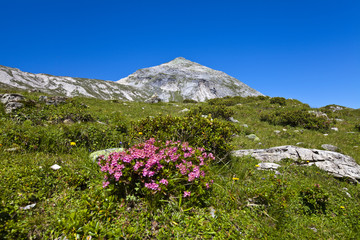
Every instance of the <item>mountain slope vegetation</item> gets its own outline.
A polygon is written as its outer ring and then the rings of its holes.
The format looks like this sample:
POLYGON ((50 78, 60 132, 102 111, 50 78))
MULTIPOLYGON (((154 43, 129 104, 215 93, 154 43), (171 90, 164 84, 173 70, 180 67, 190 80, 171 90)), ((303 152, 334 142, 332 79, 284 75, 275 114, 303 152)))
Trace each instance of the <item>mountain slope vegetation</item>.
POLYGON ((307 148, 322 149, 323 143, 337 146, 339 152, 351 156, 360 164, 360 110, 345 108, 335 111, 331 105, 318 109, 311 109, 308 105, 292 99, 276 99, 263 96, 218 98, 200 103, 191 101, 150 103, 115 100, 103 100, 81 97, 68 98, 65 103, 55 106, 39 101, 40 93, 18 92, 27 98, 22 108, 9 114, 5 113, 4 105, 0 104, 0 153, 1 157, 0 202, 0 239, 357 239, 360 231, 360 186, 347 179, 338 179, 313 166, 309 167, 299 166, 285 159, 277 172, 257 170, 258 161, 250 157, 231 157, 230 150, 264 148, 285 145, 299 145, 307 148), (169 185, 162 188, 170 190, 159 197, 158 193, 141 187, 142 182, 125 179, 122 183, 132 182, 135 187, 124 192, 115 182, 104 188, 104 174, 97 163, 90 159, 89 155, 98 150, 113 148, 130 148, 151 138, 163 143, 173 141, 189 142, 189 146, 214 155, 216 159, 208 164, 207 176, 214 181, 209 189, 200 187, 201 178, 192 182, 185 180, 184 184, 171 185, 170 177, 176 170, 169 169, 169 185), (314 115, 308 115, 309 111, 326 113, 328 117, 319 119, 314 115), (187 188, 192 183, 191 193, 175 194, 179 190, 187 188), (61 167, 56 170, 50 168, 56 164, 61 167), (252 134, 256 135, 259 139, 248 138, 252 134))

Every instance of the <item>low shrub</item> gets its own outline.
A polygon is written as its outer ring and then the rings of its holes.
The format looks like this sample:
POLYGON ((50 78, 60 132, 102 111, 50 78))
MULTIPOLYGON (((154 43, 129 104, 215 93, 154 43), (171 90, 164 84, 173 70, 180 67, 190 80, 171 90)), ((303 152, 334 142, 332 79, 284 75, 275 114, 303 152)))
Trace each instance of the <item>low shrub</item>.
POLYGON ((235 97, 231 97, 217 98, 211 99, 206 102, 210 104, 211 105, 218 105, 233 106, 242 103, 250 103, 260 101, 264 101, 270 98, 266 96, 250 96, 246 97, 234 96, 235 97))
POLYGON ((286 104, 286 99, 282 97, 274 97, 270 99, 270 103, 273 104, 279 104, 281 106, 285 106, 286 104))
POLYGON ((270 124, 277 125, 297 127, 302 127, 306 129, 319 130, 325 130, 330 129, 331 121, 323 117, 318 117, 315 115, 310 113, 304 109, 299 110, 277 111, 270 113, 265 113, 260 115, 260 120, 263 121, 269 122, 270 124))
POLYGON ((300 191, 300 198, 302 199, 304 207, 304 212, 308 214, 325 213, 326 207, 329 197, 329 195, 321 188, 319 184, 315 184, 315 185, 311 187, 307 187, 307 188, 300 191))
POLYGON ((360 123, 358 124, 356 124, 355 127, 356 130, 360 131, 360 123))
POLYGON ((211 115, 212 118, 221 118, 227 120, 234 115, 234 111, 224 105, 218 105, 212 106, 206 105, 204 106, 200 106, 196 108, 191 109, 188 113, 187 115, 189 116, 196 115, 211 115))
POLYGON ((183 103, 197 103, 197 101, 192 99, 185 99, 184 98, 183 103))
POLYGON ((169 140, 175 141, 188 142, 191 146, 203 148, 208 152, 212 152, 219 160, 224 160, 228 155, 231 150, 233 150, 233 146, 230 143, 233 135, 238 132, 237 128, 231 123, 221 121, 217 119, 205 118, 199 115, 180 117, 176 117, 159 115, 159 116, 152 118, 149 117, 137 122, 132 122, 132 141, 137 140, 153 138, 164 141, 169 140))
POLYGON ((215 159, 211 153, 207 154, 203 148, 192 148, 185 142, 181 143, 180 141, 175 142, 171 141, 161 142, 152 138, 142 143, 134 146, 123 152, 113 152, 106 159, 103 155, 98 158, 98 164, 101 168, 101 172, 105 172, 103 186, 105 189, 110 183, 115 189, 113 190, 132 201, 130 196, 139 197, 144 197, 152 203, 156 204, 161 200, 175 198, 182 198, 187 200, 193 204, 198 203, 202 204, 205 200, 213 181, 208 176, 208 164, 215 159))

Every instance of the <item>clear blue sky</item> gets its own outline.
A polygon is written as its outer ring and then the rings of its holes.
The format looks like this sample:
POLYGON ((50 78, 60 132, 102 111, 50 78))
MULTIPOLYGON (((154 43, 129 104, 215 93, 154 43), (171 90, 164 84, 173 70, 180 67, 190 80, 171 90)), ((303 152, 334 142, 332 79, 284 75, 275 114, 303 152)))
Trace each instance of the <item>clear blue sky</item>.
POLYGON ((132 73, 138 69, 158 65, 180 56, 228 74, 236 78, 268 96, 278 96, 297 99, 314 107, 320 107, 329 104, 337 104, 360 109, 360 0, 246 0, 198 1, 194 0, 140 1, 103 0, 91 1, 48 0, 44 1, 13 0, 9 1, 1 0, 0 5, 0 65, 19 68, 24 71, 35 73, 46 73, 54 75, 91 78, 115 81, 132 73))

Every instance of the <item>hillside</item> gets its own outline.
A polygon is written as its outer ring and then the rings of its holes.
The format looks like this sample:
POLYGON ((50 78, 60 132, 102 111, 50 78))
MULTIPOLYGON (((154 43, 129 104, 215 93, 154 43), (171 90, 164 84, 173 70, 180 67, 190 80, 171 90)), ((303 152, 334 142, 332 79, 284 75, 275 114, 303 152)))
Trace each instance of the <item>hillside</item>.
MULTIPOLYGON (((360 110, 331 105, 318 109, 313 109, 297 100, 262 96, 217 98, 199 103, 193 101, 149 103, 117 100, 103 100, 81 97, 69 98, 57 104, 44 101, 43 93, 23 93, 22 107, 6 115, 4 105, 0 103, 0 167, 2 177, 0 181, 0 239, 7 239, 352 239, 357 239, 360 232, 360 187, 356 178, 333 175, 307 160, 280 159, 277 170, 261 170, 264 163, 251 156, 235 156, 232 150, 265 149, 288 145, 321 151, 329 145, 337 147, 328 152, 351 157, 357 166, 360 162, 360 110), (95 163, 88 155, 99 150, 113 148, 131 149, 136 163, 124 157, 123 166, 112 162, 115 171, 122 170, 119 182, 111 178, 110 165, 99 167, 107 159, 120 159, 121 153, 114 154, 95 163), (153 150, 152 144, 159 145, 159 151, 153 154, 167 156, 164 161, 158 160, 151 172, 140 172, 135 169, 146 169, 140 162, 146 159, 140 149, 153 150), (146 141, 154 137, 161 142, 143 144, 136 150, 133 146, 146 141), (181 147, 173 148, 168 146, 178 146, 177 140, 181 141, 181 147)), ((8 90, 1 89, 0 94, 8 94, 8 90)), ((53 96, 47 94, 46 99, 53 100, 53 96)))

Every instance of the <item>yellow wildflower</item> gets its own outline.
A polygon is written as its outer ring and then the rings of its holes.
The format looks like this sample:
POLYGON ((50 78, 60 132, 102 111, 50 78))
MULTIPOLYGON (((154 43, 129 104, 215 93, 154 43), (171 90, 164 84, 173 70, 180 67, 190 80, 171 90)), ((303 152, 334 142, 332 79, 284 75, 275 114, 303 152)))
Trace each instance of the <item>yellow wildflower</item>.
POLYGON ((233 177, 232 179, 235 181, 239 180, 239 178, 233 177))
POLYGON ((256 166, 255 164, 255 167, 259 167, 261 166, 257 164, 256 166))
POLYGON ((141 135, 144 133, 140 132, 137 134, 141 135))
POLYGON ((71 147, 72 146, 75 146, 77 144, 74 142, 70 142, 71 147))
POLYGON ((341 210, 342 209, 346 208, 344 206, 340 206, 341 210))
POLYGON ((3 144, 0 144, 0 148, 2 145, 3 144))

